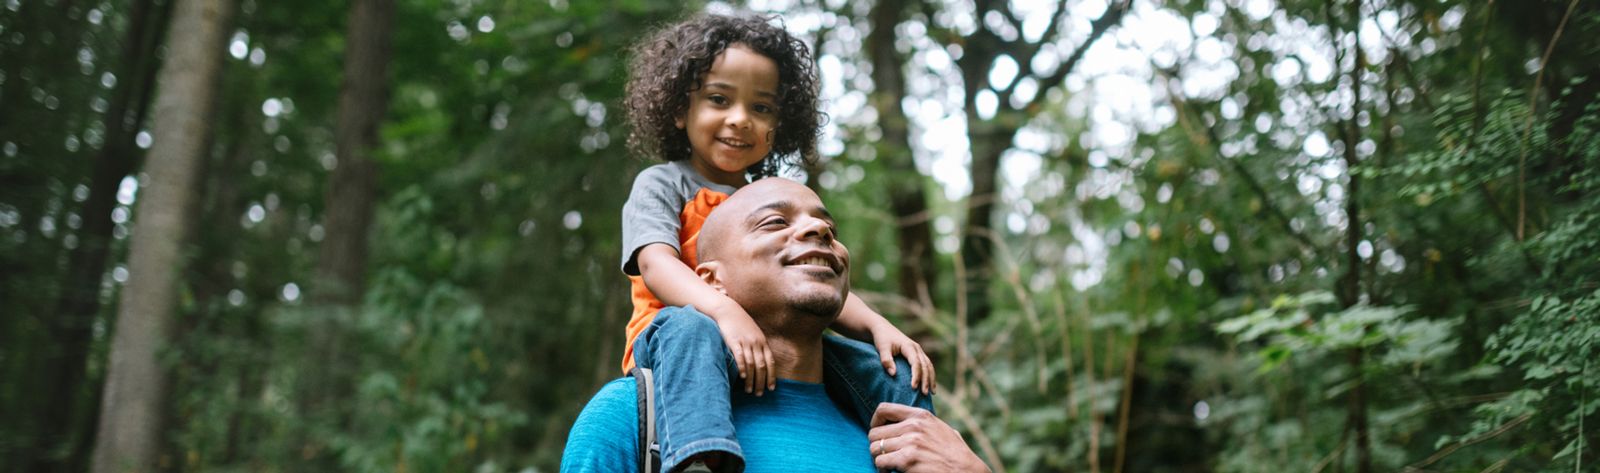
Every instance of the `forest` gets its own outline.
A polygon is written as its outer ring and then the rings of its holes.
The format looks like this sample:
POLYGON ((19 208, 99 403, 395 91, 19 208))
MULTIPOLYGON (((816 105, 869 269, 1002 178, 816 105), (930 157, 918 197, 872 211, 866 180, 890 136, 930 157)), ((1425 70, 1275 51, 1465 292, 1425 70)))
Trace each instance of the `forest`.
POLYGON ((556 471, 573 419, 601 385, 618 377, 630 304, 621 261, 621 209, 634 176, 653 162, 629 152, 622 102, 631 45, 656 27, 702 12, 764 14, 813 48, 827 122, 816 161, 780 171, 823 197, 853 254, 852 291, 924 346, 937 365, 937 410, 994 472, 1585 472, 1600 466, 1600 374, 1590 372, 1600 338, 1600 2, 1573 0, 778 0, 687 2, 649 0, 0 0, 0 442, 0 470, 21 472, 556 471))

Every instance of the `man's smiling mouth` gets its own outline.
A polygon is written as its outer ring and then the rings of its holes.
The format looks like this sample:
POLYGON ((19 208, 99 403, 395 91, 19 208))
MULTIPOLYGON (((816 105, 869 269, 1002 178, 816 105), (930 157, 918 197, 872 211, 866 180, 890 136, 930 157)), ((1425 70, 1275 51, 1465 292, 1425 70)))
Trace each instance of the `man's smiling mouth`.
POLYGON ((785 263, 785 266, 793 266, 812 271, 823 270, 833 275, 840 274, 843 264, 836 257, 821 251, 812 250, 802 254, 798 257, 785 263))

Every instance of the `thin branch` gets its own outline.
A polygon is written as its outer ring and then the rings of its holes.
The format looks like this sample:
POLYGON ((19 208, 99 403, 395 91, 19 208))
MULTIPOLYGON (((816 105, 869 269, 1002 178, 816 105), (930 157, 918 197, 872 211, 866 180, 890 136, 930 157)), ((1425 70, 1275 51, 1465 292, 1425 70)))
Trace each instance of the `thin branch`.
POLYGON ((1540 62, 1538 74, 1529 95, 1529 109, 1524 131, 1519 161, 1517 186, 1518 192, 1518 210, 1515 236, 1518 242, 1525 240, 1526 204, 1526 168, 1528 144, 1537 110, 1537 96, 1551 55, 1578 3, 1578 0, 1572 0, 1569 5, 1542 56, 1540 62))
POLYGON ((1039 80, 1040 84, 1039 90, 1023 111, 1030 118, 1038 113, 1052 88, 1059 86, 1068 74, 1073 71, 1089 49, 1113 26, 1118 25, 1131 6, 1131 0, 1125 0, 1108 4, 1106 12, 1102 16, 1091 23, 1092 28, 1088 37, 1080 47, 1050 75, 1039 80))
POLYGON ((1530 413, 1520 416, 1493 430, 1482 435, 1453 444, 1437 452, 1421 462, 1407 466, 1403 471, 1410 472, 1422 471, 1421 469, 1443 459, 1461 448, 1482 442, 1503 434, 1529 420, 1534 415, 1530 413))
POLYGON ((1125 356, 1123 370, 1123 383, 1120 397, 1113 472, 1120 473, 1124 470, 1128 432, 1132 398, 1133 384, 1140 338, 1140 332, 1136 331, 1132 334, 1132 339, 1125 356))
POLYGON ((1069 322, 1059 286, 1056 291, 1052 291, 1055 313, 1058 322, 1066 374, 1065 381, 1065 389, 1067 396, 1068 415, 1075 420, 1078 416, 1078 409, 1074 386, 1075 370, 1072 353, 1069 322))
MULTIPOLYGON (((1021 82, 1020 78, 1033 76, 1034 71, 1032 65, 1033 60, 1047 43, 1052 45, 1067 10, 1067 0, 1058 0, 1050 21, 1040 38, 1038 42, 1028 42, 1020 33, 1017 41, 1007 43, 1005 49, 1018 63, 1019 67, 1018 80, 1014 80, 998 93, 1005 103, 1009 103, 1009 99, 1017 85, 1021 82)), ((1018 26, 1019 32, 1022 26, 1018 26)))
POLYGON ((988 463, 992 465, 994 473, 1003 473, 1007 471, 1003 461, 991 438, 983 431, 980 424, 967 407, 968 399, 958 393, 947 405, 951 408, 955 417, 960 420, 967 431, 978 445, 988 463))
POLYGON ((1313 467, 1312 473, 1319 473, 1325 469, 1337 456, 1340 453, 1344 450, 1347 445, 1348 439, 1348 428, 1341 435, 1339 443, 1313 467))
MULTIPOLYGON (((1209 126, 1191 124, 1189 115, 1193 114, 1199 120, 1200 113, 1169 86, 1167 90, 1170 101, 1176 110, 1179 124, 1189 133, 1190 138, 1195 144, 1210 147, 1218 160, 1227 163, 1257 196, 1263 202, 1263 206, 1272 217, 1280 222, 1284 230, 1300 244, 1302 250, 1311 254, 1319 253, 1318 247, 1305 235, 1293 228, 1289 217, 1277 206, 1266 188, 1245 167, 1241 160, 1225 158, 1221 153, 1220 148, 1222 141, 1215 130, 1209 126), (1194 130, 1201 127, 1204 131, 1202 135, 1194 130)), ((1163 73, 1170 82, 1178 82, 1177 77, 1163 73)))

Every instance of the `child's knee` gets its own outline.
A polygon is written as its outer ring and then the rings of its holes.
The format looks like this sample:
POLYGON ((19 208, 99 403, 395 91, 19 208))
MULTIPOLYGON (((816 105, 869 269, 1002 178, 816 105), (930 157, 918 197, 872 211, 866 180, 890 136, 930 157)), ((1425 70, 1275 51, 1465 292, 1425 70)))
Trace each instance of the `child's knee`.
POLYGON ((669 339, 674 343, 686 343, 703 342, 721 344, 721 333, 715 322, 705 315, 695 310, 691 307, 665 309, 656 316, 663 317, 654 337, 658 339, 669 339))

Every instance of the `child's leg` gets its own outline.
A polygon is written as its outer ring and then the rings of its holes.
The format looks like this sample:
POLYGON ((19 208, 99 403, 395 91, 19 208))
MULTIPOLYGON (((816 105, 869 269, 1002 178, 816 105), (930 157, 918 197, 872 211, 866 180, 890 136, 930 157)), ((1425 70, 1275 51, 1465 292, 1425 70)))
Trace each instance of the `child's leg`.
POLYGON ((876 348, 868 343, 837 336, 829 335, 824 338, 824 369, 825 383, 831 395, 837 398, 841 398, 863 425, 868 425, 879 403, 888 402, 907 405, 933 411, 931 395, 926 395, 911 386, 911 369, 906 359, 895 357, 896 375, 891 377, 883 368, 876 348))
POLYGON ((657 405, 656 415, 657 435, 661 448, 662 472, 673 472, 688 459, 697 455, 721 452, 732 471, 742 471, 743 457, 735 436, 731 412, 731 377, 736 370, 719 330, 711 319, 690 307, 670 307, 659 311, 651 325, 636 338, 634 349, 635 364, 651 369, 655 380, 657 405))

